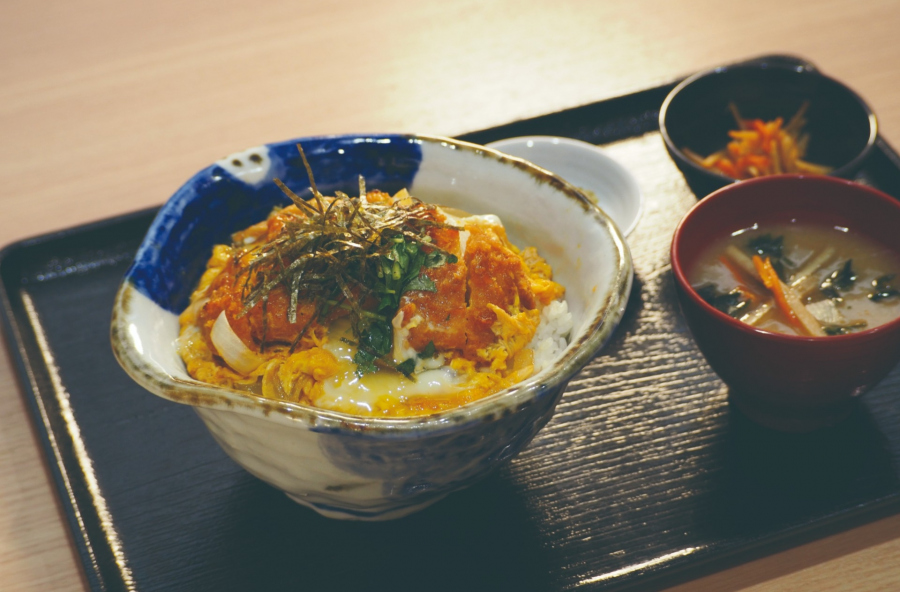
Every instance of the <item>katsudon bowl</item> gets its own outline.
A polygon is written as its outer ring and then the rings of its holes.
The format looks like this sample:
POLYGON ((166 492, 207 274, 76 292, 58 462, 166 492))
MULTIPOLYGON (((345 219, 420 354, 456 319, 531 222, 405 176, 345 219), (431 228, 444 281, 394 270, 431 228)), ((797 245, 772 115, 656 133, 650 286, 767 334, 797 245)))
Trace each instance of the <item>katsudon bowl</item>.
POLYGON ((567 346, 551 363, 519 384, 457 408, 430 415, 400 418, 358 416, 259 396, 199 382, 188 374, 174 344, 179 332, 178 314, 185 308, 215 244, 229 242, 232 233, 264 219, 273 207, 289 203, 272 181, 277 177, 296 192, 308 191, 310 183, 294 141, 264 145, 231 155, 194 175, 159 211, 125 276, 115 300, 111 330, 112 349, 124 369, 139 385, 167 400, 193 407, 224 451, 246 470, 326 517, 380 521, 404 516, 479 480, 517 454, 549 420, 569 380, 601 349, 622 317, 632 281, 632 265, 628 248, 615 224, 574 187, 531 164, 484 147, 444 138, 412 135, 310 137, 301 141, 319 190, 327 196, 339 190, 356 196, 362 174, 367 186, 392 193, 403 188, 424 201, 468 212, 499 215, 514 245, 534 245, 554 269, 554 280, 562 284, 573 322, 567 346))

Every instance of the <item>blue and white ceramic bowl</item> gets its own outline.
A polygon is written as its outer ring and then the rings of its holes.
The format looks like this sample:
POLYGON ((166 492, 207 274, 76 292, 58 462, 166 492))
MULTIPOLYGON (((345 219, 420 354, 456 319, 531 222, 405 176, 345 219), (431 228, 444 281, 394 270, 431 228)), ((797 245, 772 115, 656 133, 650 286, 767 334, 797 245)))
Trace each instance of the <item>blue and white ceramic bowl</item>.
POLYGON ((311 137, 301 141, 321 192, 358 192, 358 175, 364 175, 368 187, 394 192, 406 186, 418 198, 478 214, 494 213, 502 219, 513 243, 536 246, 554 268, 554 279, 563 284, 574 324, 568 348, 554 364, 518 385, 462 407, 425 417, 390 419, 359 417, 260 397, 199 382, 189 377, 173 345, 179 330, 178 313, 183 310, 215 243, 228 242, 231 233, 266 217, 273 206, 287 203, 271 179, 278 177, 299 194, 310 185, 294 141, 265 145, 228 156, 196 174, 161 208, 124 279, 114 305, 111 331, 112 347, 122 366, 139 384, 163 398, 193 406, 223 449, 245 469, 325 516, 377 520, 404 516, 480 479, 519 452, 548 421, 569 380, 599 351, 621 318, 631 286, 632 270, 629 250, 614 223, 572 186, 531 164, 484 147, 443 138, 407 135, 311 137))

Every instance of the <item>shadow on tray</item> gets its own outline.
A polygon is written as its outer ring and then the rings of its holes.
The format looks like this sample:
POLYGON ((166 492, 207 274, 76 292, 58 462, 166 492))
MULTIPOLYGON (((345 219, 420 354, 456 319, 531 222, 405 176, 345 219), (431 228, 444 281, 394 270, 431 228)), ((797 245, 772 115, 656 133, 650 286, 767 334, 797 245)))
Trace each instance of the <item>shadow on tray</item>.
MULTIPOLYGON (((476 589, 542 590, 551 589, 552 551, 542 547, 529 512, 522 504, 523 496, 500 473, 473 487, 454 494, 423 511, 400 520, 368 523, 330 520, 299 507, 278 491, 259 483, 267 491, 254 491, 252 506, 239 494, 233 498, 236 535, 219 541, 245 548, 251 559, 229 568, 227 589, 292 589, 300 585, 306 590, 459 590, 476 589)), ((243 552, 239 548, 221 550, 227 555, 238 558, 243 552)))
POLYGON ((773 431, 753 423, 733 406, 729 405, 728 424, 721 450, 722 468, 715 492, 711 496, 709 528, 721 536, 752 536, 811 523, 821 516, 850 509, 853 505, 885 495, 896 489, 898 480, 889 448, 864 405, 857 405, 852 415, 836 426, 807 434, 790 434, 773 431))

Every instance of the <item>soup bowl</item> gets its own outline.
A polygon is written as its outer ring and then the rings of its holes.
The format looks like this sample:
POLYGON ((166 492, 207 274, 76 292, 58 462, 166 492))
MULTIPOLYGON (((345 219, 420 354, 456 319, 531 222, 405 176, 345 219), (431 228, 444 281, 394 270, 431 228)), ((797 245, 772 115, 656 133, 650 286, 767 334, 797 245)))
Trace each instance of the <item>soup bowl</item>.
POLYGON ((842 83, 823 74, 811 66, 776 57, 720 67, 691 76, 674 88, 664 101, 659 114, 660 129, 667 151, 699 198, 736 180, 724 174, 704 167, 686 155, 686 147, 703 157, 725 148, 730 139, 728 132, 736 129, 736 122, 728 104, 735 103, 743 118, 770 121, 782 116, 785 123, 808 101, 807 122, 802 131, 810 135, 806 161, 831 167, 830 175, 849 179, 858 171, 873 148, 877 135, 877 119, 872 110, 859 95, 842 83))
POLYGON ((309 137, 301 140, 320 191, 326 195, 341 191, 356 195, 361 174, 369 187, 394 193, 404 187, 420 199, 474 213, 499 215, 513 243, 535 246, 553 267, 555 280, 564 285, 573 323, 568 345, 555 361, 519 384, 458 408, 426 416, 402 418, 363 417, 253 395, 200 382, 189 376, 173 344, 179 332, 178 313, 184 309, 215 244, 229 242, 231 233, 264 219, 273 207, 289 203, 271 180, 276 177, 300 194, 311 184, 293 141, 264 145, 225 157, 189 180, 159 211, 119 289, 113 310, 111 332, 113 350, 125 371, 140 385, 164 398, 193 407, 224 451, 249 472, 280 489, 296 501, 330 517, 368 520, 397 519, 484 477, 519 452, 549 419, 569 380, 598 352, 622 317, 632 281, 631 256, 620 232, 607 216, 571 185, 535 166, 484 147, 444 138, 411 135, 309 137))
POLYGON ((750 418, 765 425, 785 431, 806 431, 837 423, 852 410, 853 401, 881 380, 900 361, 900 318, 875 327, 843 335, 812 337, 774 333, 743 323, 708 304, 691 285, 689 278, 705 249, 716 240, 743 229, 771 224, 800 223, 834 226, 859 231, 873 241, 900 255, 900 202, 878 190, 849 181, 821 176, 784 175, 757 179, 726 186, 696 204, 678 225, 671 246, 671 263, 680 307, 697 345, 715 371, 729 387, 730 400, 750 418))

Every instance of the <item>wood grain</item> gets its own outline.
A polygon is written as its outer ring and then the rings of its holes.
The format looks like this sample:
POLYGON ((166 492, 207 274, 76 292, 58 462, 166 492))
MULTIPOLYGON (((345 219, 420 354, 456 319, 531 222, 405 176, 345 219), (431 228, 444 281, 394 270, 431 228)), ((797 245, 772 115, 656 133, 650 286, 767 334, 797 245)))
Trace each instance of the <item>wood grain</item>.
MULTIPOLYGON (((900 138, 900 4, 890 0, 729 3, 708 0, 615 2, 562 0, 552 3, 390 0, 378 3, 360 1, 123 3, 110 0, 83 0, 79 3, 7 1, 0 24, 0 175, 3 187, 0 238, 3 243, 161 203, 195 171, 224 154, 262 142, 303 135, 374 131, 416 131, 452 135, 639 90, 706 67, 767 53, 802 55, 859 92, 876 110, 885 138, 900 138)), ((0 360, 0 581, 4 590, 81 590, 84 586, 8 358, 0 360)), ((672 590, 879 590, 900 588, 900 518, 895 516, 683 584, 672 590)))

